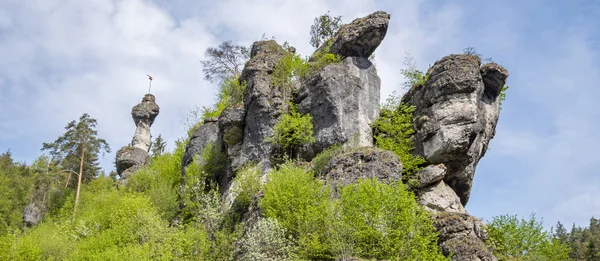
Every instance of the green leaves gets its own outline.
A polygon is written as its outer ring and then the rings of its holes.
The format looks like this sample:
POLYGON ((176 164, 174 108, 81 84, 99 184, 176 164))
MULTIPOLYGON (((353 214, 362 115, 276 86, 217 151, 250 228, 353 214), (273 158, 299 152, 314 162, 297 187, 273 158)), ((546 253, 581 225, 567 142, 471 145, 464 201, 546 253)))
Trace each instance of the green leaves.
POLYGON ((553 238, 549 233, 544 230, 542 221, 537 221, 533 213, 529 219, 519 218, 515 215, 514 216, 506 215, 496 217, 488 224, 489 244, 493 250, 494 254, 501 260, 541 260, 556 261, 569 260, 568 255, 571 249, 566 245, 553 238))
POLYGON ((416 171, 421 167, 419 166, 427 161, 421 157, 413 155, 414 145, 413 136, 415 132, 413 122, 413 114, 416 107, 400 102, 393 94, 382 107, 380 113, 380 117, 373 123, 375 143, 377 147, 392 151, 398 155, 403 165, 403 179, 408 179, 416 171))
POLYGON ((342 16, 331 16, 328 11, 326 14, 320 16, 315 18, 312 26, 311 24, 310 34, 311 38, 310 43, 314 48, 318 48, 330 38, 335 34, 342 25, 342 16))
POLYGON ((292 156, 294 149, 303 144, 314 143, 312 117, 310 114, 301 114, 298 112, 295 104, 290 103, 290 113, 282 115, 274 127, 272 136, 268 137, 266 141, 280 146, 285 151, 289 153, 288 156, 292 156))

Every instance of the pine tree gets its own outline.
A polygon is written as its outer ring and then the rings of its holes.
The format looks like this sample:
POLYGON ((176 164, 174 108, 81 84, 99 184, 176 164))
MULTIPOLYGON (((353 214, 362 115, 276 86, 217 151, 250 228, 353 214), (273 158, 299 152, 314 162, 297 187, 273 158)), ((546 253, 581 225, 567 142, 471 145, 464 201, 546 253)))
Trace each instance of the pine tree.
POLYGON ((163 139, 162 138, 160 134, 159 134, 157 138, 153 141, 151 145, 151 149, 152 157, 157 157, 159 156, 165 151, 166 147, 166 141, 163 139))

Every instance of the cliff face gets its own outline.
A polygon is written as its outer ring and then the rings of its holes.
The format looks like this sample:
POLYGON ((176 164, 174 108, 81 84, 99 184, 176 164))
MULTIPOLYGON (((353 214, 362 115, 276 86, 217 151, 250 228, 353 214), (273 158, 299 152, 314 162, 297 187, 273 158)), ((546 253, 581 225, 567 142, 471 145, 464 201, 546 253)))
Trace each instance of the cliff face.
MULTIPOLYGON (((308 161, 318 153, 334 145, 363 148, 333 158, 322 173, 322 178, 337 186, 347 185, 361 178, 375 177, 385 182, 400 181, 402 176, 402 163, 394 153, 373 148, 372 122, 379 116, 380 82, 376 69, 368 59, 383 40, 387 31, 390 16, 383 12, 377 12, 342 27, 331 40, 330 53, 340 55, 343 60, 339 63, 326 65, 287 92, 279 86, 273 86, 272 74, 279 61, 285 54, 284 49, 274 41, 260 41, 253 44, 250 58, 239 80, 247 83, 244 105, 225 109, 218 119, 208 119, 194 134, 187 147, 182 163, 183 167, 191 163, 207 144, 212 143, 215 149, 226 156, 226 167, 213 177, 223 189, 226 201, 236 201, 228 192, 237 169, 245 163, 261 163, 263 180, 273 165, 272 159, 278 148, 264 140, 271 135, 279 117, 288 110, 287 101, 294 100, 300 113, 309 113, 313 118, 314 143, 304 146, 299 154, 308 161)), ((415 153, 428 161, 416 175, 420 183, 417 194, 419 202, 429 211, 440 234, 440 245, 445 254, 454 253, 454 260, 496 260, 485 246, 486 235, 483 223, 467 213, 464 206, 468 201, 476 166, 494 135, 499 115, 498 96, 508 75, 505 69, 494 63, 482 65, 478 57, 468 55, 450 55, 435 63, 427 73, 429 80, 423 85, 412 88, 403 98, 403 102, 415 106, 415 153)), ((261 218, 259 205, 254 202, 245 219, 255 221, 261 218)), ((323 51, 325 46, 316 51, 323 51)))

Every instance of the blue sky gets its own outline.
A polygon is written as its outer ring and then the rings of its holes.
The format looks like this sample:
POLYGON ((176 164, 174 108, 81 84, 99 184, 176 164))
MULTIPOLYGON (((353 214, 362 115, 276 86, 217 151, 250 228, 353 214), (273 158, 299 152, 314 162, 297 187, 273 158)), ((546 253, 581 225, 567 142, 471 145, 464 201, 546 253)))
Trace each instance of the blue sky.
POLYGON ((270 0, 261 1, 123 0, 104 1, 56 0, 1 0, 0 8, 0 151, 10 149, 17 160, 30 162, 39 155, 42 142, 52 141, 61 134, 66 123, 86 112, 98 120, 99 134, 110 143, 113 152, 103 157, 102 166, 111 170, 115 151, 130 141, 135 127, 129 113, 132 106, 140 101, 147 88, 146 72, 154 76, 153 91, 162 110, 151 130, 155 134, 162 133, 172 149, 175 140, 185 134, 184 122, 189 111, 197 106, 208 106, 213 102, 216 86, 202 80, 200 60, 205 49, 228 39, 248 46, 264 34, 281 42, 287 41, 305 56, 313 51, 308 42, 310 25, 314 17, 329 11, 335 15, 342 15, 345 22, 378 10, 388 11, 392 17, 388 35, 376 52, 376 63, 382 82, 382 100, 393 91, 401 91, 403 61, 406 53, 413 55, 423 70, 445 55, 462 52, 463 47, 473 46, 483 55, 505 66, 510 72, 509 89, 494 139, 477 169, 472 195, 467 208, 470 213, 486 220, 500 214, 517 214, 525 217, 534 211, 549 227, 560 220, 567 224, 585 225, 592 216, 600 217, 600 162, 595 150, 600 147, 600 110, 597 105, 600 92, 600 0, 559 1, 491 1, 469 0, 462 1, 270 0))

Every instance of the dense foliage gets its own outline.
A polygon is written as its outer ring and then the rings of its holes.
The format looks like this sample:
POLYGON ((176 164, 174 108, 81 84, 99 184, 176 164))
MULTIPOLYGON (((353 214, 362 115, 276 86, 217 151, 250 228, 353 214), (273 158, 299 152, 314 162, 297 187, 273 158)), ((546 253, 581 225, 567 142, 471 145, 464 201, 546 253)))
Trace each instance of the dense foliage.
POLYGON ((279 145, 289 157, 293 157, 296 154, 294 153, 300 145, 306 144, 314 142, 313 131, 312 116, 309 114, 300 114, 297 110, 296 105, 290 103, 289 113, 283 114, 275 125, 273 130, 273 134, 266 141, 279 145))
POLYGON ((381 109, 379 118, 374 123, 374 135, 375 143, 377 147, 395 152, 399 157, 403 165, 403 178, 406 182, 413 177, 413 173, 420 168, 420 165, 426 162, 423 158, 412 154, 414 147, 413 135, 415 134, 413 114, 416 107, 401 102, 395 95, 391 95, 381 109))
POLYGON ((600 260, 600 219, 592 218, 590 220, 589 226, 585 227, 581 227, 573 225, 569 232, 559 221, 554 229, 554 237, 564 244, 568 245, 572 250, 569 255, 570 260, 585 261, 595 261, 600 260))
POLYGON ((533 214, 529 219, 519 218, 517 216, 503 215, 494 218, 488 225, 489 238, 488 243, 499 260, 517 260, 556 261, 569 260, 569 255, 570 249, 568 245, 562 242, 544 230, 542 222, 537 220, 533 214))

